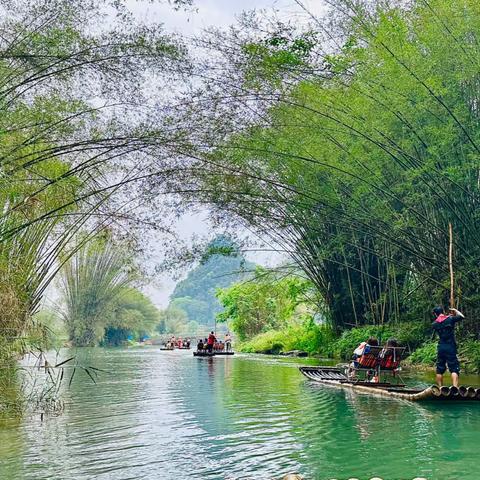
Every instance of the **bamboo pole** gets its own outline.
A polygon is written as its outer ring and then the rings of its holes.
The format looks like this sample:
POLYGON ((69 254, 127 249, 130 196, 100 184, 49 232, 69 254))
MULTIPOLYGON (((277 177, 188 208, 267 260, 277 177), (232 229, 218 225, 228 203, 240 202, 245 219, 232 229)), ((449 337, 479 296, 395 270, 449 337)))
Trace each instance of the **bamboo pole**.
POLYGON ((475 388, 470 386, 470 387, 467 388, 467 397, 471 398, 475 398, 476 394, 476 390, 475 388))
POLYGON ((452 385, 449 389, 449 392, 448 396, 450 397, 454 397, 459 395, 459 389, 457 387, 453 386, 452 385))
POLYGON ((441 396, 448 397, 450 392, 450 388, 447 386, 442 386, 440 390, 441 392, 441 396))
POLYGON ((453 259, 453 229, 451 221, 449 224, 449 259, 450 281, 450 308, 455 308, 454 293, 454 282, 453 259))
POLYGON ((436 385, 432 385, 430 388, 431 391, 433 395, 437 397, 441 396, 441 392, 440 387, 439 387, 436 385))

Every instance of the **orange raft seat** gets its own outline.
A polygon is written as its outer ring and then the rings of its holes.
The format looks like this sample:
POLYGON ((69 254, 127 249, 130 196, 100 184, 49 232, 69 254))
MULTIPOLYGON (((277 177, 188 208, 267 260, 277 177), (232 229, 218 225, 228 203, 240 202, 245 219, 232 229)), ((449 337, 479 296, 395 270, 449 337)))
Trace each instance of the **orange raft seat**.
POLYGON ((379 362, 379 357, 383 347, 377 346, 373 346, 367 345, 364 350, 363 354, 355 361, 356 365, 355 364, 355 368, 372 369, 376 368, 379 362))
POLYGON ((399 376, 401 360, 403 359, 406 350, 405 347, 375 346, 367 346, 362 355, 354 361, 354 364, 348 368, 348 373, 350 378, 357 378, 357 373, 363 372, 365 375, 365 380, 375 382, 382 382, 382 378, 384 374, 399 378, 403 382, 399 376))
POLYGON ((380 353, 378 361, 378 365, 381 370, 387 370, 394 371, 400 368, 400 364, 405 355, 406 347, 384 347, 380 353))

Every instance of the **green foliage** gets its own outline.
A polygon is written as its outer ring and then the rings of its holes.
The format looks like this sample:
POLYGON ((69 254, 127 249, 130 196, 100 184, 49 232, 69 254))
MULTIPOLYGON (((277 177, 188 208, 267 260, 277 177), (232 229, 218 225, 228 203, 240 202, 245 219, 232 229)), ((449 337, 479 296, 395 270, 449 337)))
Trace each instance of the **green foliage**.
MULTIPOLYGON (((69 334, 70 341, 77 346, 94 346, 102 339, 112 311, 119 296, 125 292, 126 287, 130 286, 135 279, 134 275, 128 265, 130 259, 126 251, 114 246, 111 242, 97 241, 81 247, 75 255, 66 262, 62 270, 60 289, 64 306, 62 314, 69 334)), ((119 313, 123 315, 123 321, 128 323, 128 315, 133 312, 126 307, 119 309, 119 313)))
POLYGON ((369 327, 355 328, 343 332, 340 338, 334 342, 332 349, 335 356, 346 360, 351 359, 354 350, 360 343, 365 341, 370 337, 375 337, 383 344, 387 339, 394 336, 394 332, 389 327, 367 326, 369 327))
POLYGON ((113 301, 109 307, 109 311, 105 314, 105 331, 103 343, 107 345, 118 345, 128 340, 139 340, 150 335, 159 322, 160 316, 160 312, 151 301, 151 300, 138 290, 133 288, 124 288, 118 296, 113 301))
POLYGON ((164 333, 181 334, 185 332, 185 329, 188 324, 188 318, 184 310, 172 306, 160 312, 160 321, 156 328, 159 333, 164 333))
POLYGON ((60 349, 68 340, 68 334, 61 316, 57 312, 50 308, 44 308, 33 316, 32 321, 33 324, 27 338, 31 350, 41 350, 60 349))
POLYGON ((365 341, 370 337, 374 337, 378 339, 380 344, 384 343, 390 338, 395 338, 401 346, 407 347, 407 353, 411 352, 422 346, 427 338, 431 337, 431 328, 430 323, 420 322, 398 322, 400 323, 381 326, 368 326, 350 329, 343 332, 340 337, 333 342, 331 346, 331 351, 334 356, 346 360, 350 359, 354 350, 360 343, 365 341))
POLYGON ((182 310, 186 315, 186 320, 196 321, 205 325, 212 323, 207 321, 208 318, 211 318, 211 305, 206 301, 193 298, 189 297, 178 297, 171 300, 169 305, 169 309, 173 309, 182 310))
MULTIPOLYGON (((133 179, 139 153, 146 144, 151 148, 152 130, 158 135, 160 128, 146 126, 140 85, 147 70, 151 76, 167 72, 166 64, 180 58, 182 50, 159 26, 152 23, 146 28, 126 17, 125 2, 75 0, 46 2, 35 0, 2 1, 0 52, 0 82, 2 86, 2 100, 0 104, 0 302, 2 309, 0 320, 0 349, 9 344, 8 354, 18 358, 32 347, 43 350, 51 345, 47 331, 36 318, 44 293, 57 274, 61 265, 75 250, 71 240, 81 230, 87 230, 86 236, 119 224, 121 209, 112 197, 121 187, 120 179, 133 179), (123 171, 117 176, 120 157, 123 171), (135 100, 141 108, 135 109, 135 100)), ((172 6, 187 5, 189 0, 172 0, 172 6)), ((131 205, 125 196, 120 204, 131 205)), ((101 335, 100 329, 93 337, 101 335)))
MULTIPOLYGON (((478 97, 478 66, 471 60, 480 54, 475 32, 480 30, 479 2, 458 0, 387 2, 376 0, 369 2, 332 2, 332 16, 320 24, 332 37, 331 49, 317 61, 308 53, 324 47, 311 36, 299 54, 294 43, 301 35, 277 31, 277 26, 256 31, 239 43, 237 36, 223 38, 222 46, 230 39, 228 57, 207 94, 215 92, 210 100, 212 118, 201 141, 210 140, 207 160, 215 163, 217 171, 201 175, 200 199, 222 210, 227 224, 233 215, 289 254, 317 288, 329 310, 329 318, 337 332, 364 325, 422 321, 435 304, 447 304, 449 288, 448 263, 448 224, 453 223, 455 247, 455 294, 471 321, 465 322, 465 333, 478 332, 478 292, 480 288, 480 227, 478 205, 478 167, 480 139, 478 97), (238 84, 242 85, 245 102, 231 102, 238 84), (224 118, 218 137, 211 140, 211 133, 224 118), (224 104, 218 90, 223 86, 224 104)), ((207 149, 202 141, 199 155, 207 149)), ((209 122, 203 111, 200 119, 209 122)))
POLYGON ((283 353, 294 350, 298 350, 306 352, 310 354, 321 354, 328 357, 331 353, 331 346, 333 341, 334 335, 333 331, 327 326, 321 326, 314 323, 311 319, 308 319, 299 324, 289 325, 280 330, 270 330, 266 332, 258 334, 251 339, 238 345, 238 350, 248 353, 261 353, 276 354, 283 353))
POLYGON ((301 315, 300 306, 306 304, 306 296, 311 289, 310 282, 295 276, 280 277, 274 273, 257 266, 254 279, 235 284, 228 288, 218 290, 217 295, 224 309, 217 317, 218 322, 228 322, 229 325, 242 341, 260 333, 275 329, 280 329, 293 320, 295 315, 301 315))
POLYGON ((254 41, 248 41, 242 45, 242 52, 245 56, 243 65, 245 86, 252 88, 261 88, 263 82, 267 82, 273 86, 280 86, 283 75, 285 71, 307 65, 309 57, 315 45, 315 34, 312 32, 307 32, 303 34, 297 35, 285 26, 279 25, 280 29, 263 39, 254 41))
POLYGON ((410 356, 408 360, 412 365, 421 364, 431 366, 433 366, 436 360, 437 354, 437 342, 430 342, 425 344, 421 347, 414 351, 410 356))
POLYGON ((478 340, 468 339, 461 343, 459 350, 460 356, 462 360, 462 365, 467 373, 473 373, 480 374, 480 343, 478 340))
POLYGON ((397 324, 391 326, 393 337, 397 339, 400 345, 407 347, 407 351, 411 352, 423 345, 425 339, 430 338, 432 334, 431 325, 430 321, 425 322, 423 321, 418 321, 414 322, 400 322, 397 324))

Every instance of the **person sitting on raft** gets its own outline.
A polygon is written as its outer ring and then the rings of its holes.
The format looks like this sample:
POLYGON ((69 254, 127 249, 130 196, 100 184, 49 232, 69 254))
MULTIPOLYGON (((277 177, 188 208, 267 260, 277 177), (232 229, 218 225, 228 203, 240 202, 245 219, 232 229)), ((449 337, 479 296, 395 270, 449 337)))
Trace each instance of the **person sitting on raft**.
POLYGON ((363 355, 369 352, 371 346, 378 346, 379 343, 377 338, 371 336, 366 342, 362 342, 353 352, 352 361, 348 369, 348 375, 351 379, 355 377, 355 369, 362 366, 359 361, 363 355))
POLYGON ((370 347, 373 346, 378 346, 379 344, 378 339, 374 337, 370 337, 366 342, 363 342, 354 350, 353 355, 353 362, 355 367, 357 367, 361 366, 358 360, 365 354, 369 353, 370 347))
POLYGON ((380 363, 381 368, 386 368, 388 369, 394 367, 394 363, 396 362, 397 358, 395 354, 395 348, 400 347, 398 342, 395 338, 391 338, 387 340, 387 341, 380 354, 381 364, 380 363))
POLYGON ((197 344, 197 351, 203 351, 204 347, 204 345, 202 339, 200 339, 197 344))
POLYGON ((454 308, 449 309, 451 313, 445 316, 444 308, 440 306, 433 308, 433 314, 437 317, 432 325, 433 333, 438 335, 439 339, 437 349, 436 376, 437 385, 441 387, 443 383, 443 376, 446 370, 447 365, 451 374, 453 386, 458 387, 459 380, 460 366, 457 355, 457 347, 454 334, 455 324, 463 319, 464 315, 458 310, 454 308))

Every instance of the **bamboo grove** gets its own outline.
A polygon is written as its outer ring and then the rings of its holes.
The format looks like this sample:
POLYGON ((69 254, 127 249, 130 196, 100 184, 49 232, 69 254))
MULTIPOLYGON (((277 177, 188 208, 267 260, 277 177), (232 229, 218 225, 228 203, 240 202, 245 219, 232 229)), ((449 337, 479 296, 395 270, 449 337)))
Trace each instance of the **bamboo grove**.
POLYGON ((7 1, 1 1, 0 44, 0 301, 2 308, 0 319, 0 353, 3 360, 16 358, 30 348, 29 339, 35 327, 33 317, 47 288, 66 262, 85 243, 100 233, 120 231, 125 238, 155 221, 155 214, 133 213, 140 202, 137 187, 146 178, 154 174, 160 183, 167 171, 161 157, 162 146, 176 135, 173 127, 166 128, 162 123, 161 105, 153 91, 144 91, 147 78, 155 78, 157 87, 182 75, 183 48, 179 41, 167 36, 159 25, 142 26, 132 21, 123 3, 76 1, 7 1))
POLYGON ((410 2, 328 1, 330 12, 322 19, 311 16, 308 29, 246 15, 241 26, 227 32, 211 31, 198 41, 198 48, 206 49, 206 62, 196 66, 205 83, 192 94, 193 101, 178 114, 194 133, 190 144, 177 149, 177 154, 199 169, 197 175, 181 178, 196 193, 185 199, 209 205, 219 221, 230 225, 234 219, 256 232, 274 248, 288 253, 321 293, 333 325, 339 330, 357 325, 427 319, 434 304, 447 303, 449 287, 448 252, 448 223, 453 224, 456 280, 455 296, 470 318, 464 332, 477 333, 480 252, 478 214, 480 168, 479 89, 479 48, 480 5, 474 0, 415 0, 410 2))
POLYGON ((2 206, 0 221, 0 351, 21 352, 44 292, 71 257, 100 232, 134 244, 150 228, 169 234, 169 218, 191 208, 206 209, 220 226, 249 228, 272 249, 287 253, 296 269, 313 283, 336 331, 356 326, 425 319, 434 304, 447 302, 449 287, 448 256, 448 224, 454 225, 455 297, 467 314, 465 333, 477 333, 480 249, 477 206, 480 186, 479 69, 480 6, 473 0, 325 0, 328 10, 322 18, 313 16, 299 0, 295 2, 306 20, 298 24, 261 13, 246 14, 228 30, 209 29, 192 40, 166 34, 160 25, 136 23, 123 2, 3 0, 0 43, 0 199, 2 206))

